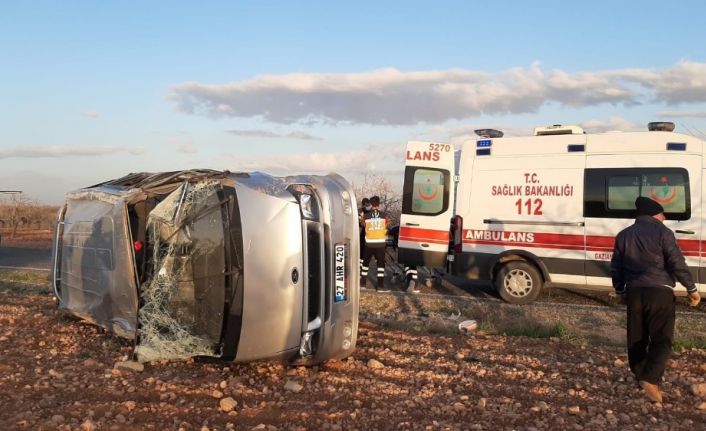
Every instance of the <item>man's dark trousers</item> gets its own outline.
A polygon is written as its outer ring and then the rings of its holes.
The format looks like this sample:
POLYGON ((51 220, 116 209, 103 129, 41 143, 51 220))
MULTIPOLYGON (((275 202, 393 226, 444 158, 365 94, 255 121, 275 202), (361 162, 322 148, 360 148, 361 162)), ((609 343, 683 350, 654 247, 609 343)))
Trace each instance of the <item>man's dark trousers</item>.
POLYGON ((667 361, 671 353, 675 322, 675 298, 671 289, 667 287, 629 287, 627 295, 627 331, 628 355, 630 368, 638 380, 642 380, 658 385, 665 370, 667 361))

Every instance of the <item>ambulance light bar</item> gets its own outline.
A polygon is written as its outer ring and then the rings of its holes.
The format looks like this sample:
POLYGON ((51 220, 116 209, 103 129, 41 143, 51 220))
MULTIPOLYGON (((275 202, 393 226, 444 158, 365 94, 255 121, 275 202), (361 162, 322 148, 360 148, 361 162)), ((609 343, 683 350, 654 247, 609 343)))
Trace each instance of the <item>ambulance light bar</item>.
POLYGON ((651 131, 661 131, 672 132, 675 128, 675 124, 672 122, 651 122, 649 123, 648 124, 648 130, 651 131))
POLYGON ((487 138, 501 138, 505 135, 504 134, 503 132, 495 129, 477 129, 473 131, 480 137, 487 138))
POLYGON ((565 126, 558 124, 544 127, 538 127, 534 128, 534 136, 560 135, 569 134, 585 134, 584 130, 580 127, 571 125, 565 126))

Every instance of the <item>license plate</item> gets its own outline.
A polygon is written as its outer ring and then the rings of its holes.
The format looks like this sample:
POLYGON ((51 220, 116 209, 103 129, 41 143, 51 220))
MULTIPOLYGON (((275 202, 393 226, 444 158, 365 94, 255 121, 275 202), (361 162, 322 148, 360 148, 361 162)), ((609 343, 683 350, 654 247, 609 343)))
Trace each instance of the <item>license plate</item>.
POLYGON ((346 248, 344 244, 336 244, 334 250, 335 254, 334 265, 335 293, 335 302, 346 301, 346 296, 345 281, 346 277, 345 264, 345 258, 346 248))

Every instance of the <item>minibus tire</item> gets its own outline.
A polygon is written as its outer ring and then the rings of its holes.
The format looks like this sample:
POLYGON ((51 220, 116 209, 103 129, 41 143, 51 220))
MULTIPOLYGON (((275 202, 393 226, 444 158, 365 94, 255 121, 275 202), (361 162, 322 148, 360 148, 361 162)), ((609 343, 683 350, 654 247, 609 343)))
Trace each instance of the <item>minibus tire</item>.
POLYGON ((539 270, 533 265, 525 261, 510 261, 499 268, 495 280, 495 284, 500 297, 505 301, 512 304, 527 304, 533 302, 538 296, 542 288, 543 280, 539 270))

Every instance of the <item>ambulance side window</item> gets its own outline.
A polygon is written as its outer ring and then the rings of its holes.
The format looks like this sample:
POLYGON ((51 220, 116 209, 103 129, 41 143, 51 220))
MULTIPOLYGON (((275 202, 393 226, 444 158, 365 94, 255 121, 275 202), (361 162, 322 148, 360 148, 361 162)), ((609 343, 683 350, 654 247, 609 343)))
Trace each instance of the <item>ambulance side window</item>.
POLYGON ((449 201, 449 194, 450 174, 448 170, 407 166, 405 172, 405 177, 403 193, 403 206, 402 210, 405 214, 434 216, 443 213, 448 209, 449 201))
POLYGON ((646 196, 658 202, 664 207, 667 218, 673 220, 686 220, 690 218, 689 178, 686 170, 682 168, 609 168, 605 169, 586 169, 585 176, 584 216, 602 218, 635 218, 634 200, 639 196, 646 196))

